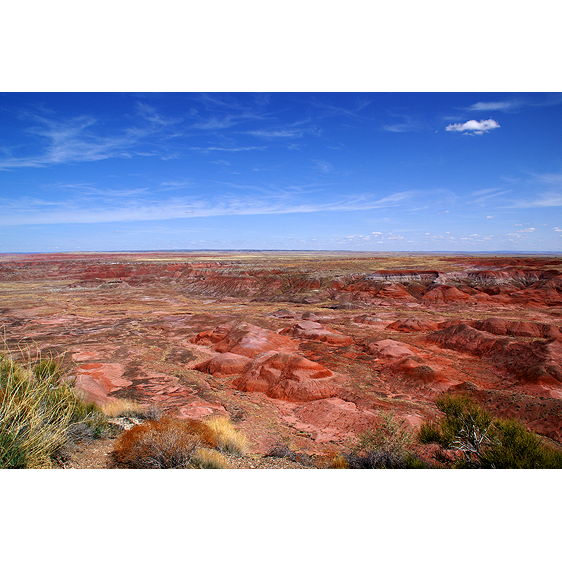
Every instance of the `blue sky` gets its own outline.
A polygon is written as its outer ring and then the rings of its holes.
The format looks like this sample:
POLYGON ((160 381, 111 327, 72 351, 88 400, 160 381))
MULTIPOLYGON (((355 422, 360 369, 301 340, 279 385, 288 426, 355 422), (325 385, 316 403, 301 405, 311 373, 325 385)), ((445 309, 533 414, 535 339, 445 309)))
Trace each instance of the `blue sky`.
POLYGON ((241 249, 420 251, 562 251, 562 95, 552 93, 25 93, 0 92, 0 201, 4 211, 0 218, 0 252, 101 251, 122 250, 241 249))

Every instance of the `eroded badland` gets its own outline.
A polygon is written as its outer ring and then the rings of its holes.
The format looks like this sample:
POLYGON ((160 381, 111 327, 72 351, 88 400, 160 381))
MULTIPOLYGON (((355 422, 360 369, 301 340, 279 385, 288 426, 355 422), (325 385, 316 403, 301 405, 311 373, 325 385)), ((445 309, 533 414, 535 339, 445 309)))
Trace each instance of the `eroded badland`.
POLYGON ((277 443, 289 444, 293 449, 319 454, 336 450, 387 412, 415 427, 436 415, 435 398, 445 391, 468 393, 494 414, 518 418, 539 434, 562 443, 562 257, 469 255, 275 252, 186 252, 182 253, 0 255, 0 315, 7 347, 39 349, 42 354, 64 355, 64 363, 87 398, 100 403, 126 397, 177 416, 201 419, 216 412, 225 415, 250 438, 254 452, 265 452, 277 443))

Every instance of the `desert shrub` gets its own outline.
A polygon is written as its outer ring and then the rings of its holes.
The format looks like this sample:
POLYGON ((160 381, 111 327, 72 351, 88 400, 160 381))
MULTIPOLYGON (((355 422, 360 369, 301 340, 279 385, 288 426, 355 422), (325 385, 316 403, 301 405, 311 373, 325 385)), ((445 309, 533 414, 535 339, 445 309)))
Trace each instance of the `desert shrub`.
POLYGON ((52 360, 39 362, 33 366, 25 366, 12 360, 8 355, 4 354, 0 360, 0 468, 49 468, 57 451, 72 437, 72 427, 84 423, 98 432, 104 421, 95 408, 85 405, 74 392, 70 384, 61 382, 62 369, 52 360))
POLYGON ((441 437, 441 433, 438 425, 430 421, 426 421, 421 424, 419 430, 418 436, 418 440, 423 444, 436 443, 440 443, 441 437))
POLYGON ((529 431, 519 420, 507 419, 494 419, 494 432, 496 440, 493 446, 488 448, 483 456, 482 462, 483 468, 513 468, 528 469, 543 468, 547 469, 554 468, 562 468, 562 453, 544 444, 535 432, 529 431))
POLYGON ((266 453, 265 457, 284 458, 294 462, 301 464, 305 466, 310 466, 314 465, 313 459, 308 454, 300 452, 295 451, 291 449, 286 445, 282 443, 277 443, 266 453))
POLYGON ((158 420, 149 420, 126 431, 118 438, 112 454, 116 463, 131 468, 228 468, 227 460, 219 453, 242 455, 247 451, 247 437, 236 431, 227 418, 211 417, 203 422, 191 419, 179 419, 164 415, 158 420))
POLYGON ((344 455, 339 453, 329 459, 328 467, 332 469, 349 469, 350 467, 348 462, 344 455))
POLYGON ((396 420, 392 414, 384 416, 381 422, 370 429, 358 435, 356 440, 349 453, 342 455, 350 468, 355 469, 369 469, 426 468, 429 466, 422 460, 417 458, 411 449, 414 442, 414 437, 412 433, 406 426, 406 422, 396 420))
MULTIPOLYGON (((472 399, 466 396, 444 395, 436 400, 437 407, 445 415, 437 422, 426 422, 421 426, 418 438, 421 443, 437 443, 445 450, 459 452, 461 456, 456 456, 451 462, 456 468, 562 468, 562 453, 549 447, 533 432, 529 430, 518 420, 497 418, 482 408, 472 399)), ((443 460, 447 458, 442 453, 439 457, 443 460)))
POLYGON ((213 416, 204 420, 204 424, 211 430, 214 439, 216 443, 215 447, 220 451, 237 455, 243 456, 247 453, 248 447, 248 441, 246 436, 236 430, 228 418, 217 416, 213 416))
POLYGON ((192 466, 192 458, 197 449, 203 445, 203 441, 191 425, 184 420, 168 417, 163 417, 159 420, 149 421, 141 425, 137 425, 123 433, 116 442, 113 453, 113 457, 116 462, 129 468, 146 469, 185 468, 192 466))

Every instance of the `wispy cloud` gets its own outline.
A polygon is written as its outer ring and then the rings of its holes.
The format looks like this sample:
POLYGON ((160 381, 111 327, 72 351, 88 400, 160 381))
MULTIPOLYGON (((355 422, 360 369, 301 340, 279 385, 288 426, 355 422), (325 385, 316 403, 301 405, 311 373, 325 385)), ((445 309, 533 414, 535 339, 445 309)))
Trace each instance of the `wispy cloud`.
POLYGON ((526 104, 521 100, 517 100, 513 99, 515 100, 510 100, 494 102, 478 102, 467 108, 467 110, 472 111, 497 111, 510 112, 520 108, 526 104))
POLYGON ((2 152, 8 156, 0 160, 0 170, 34 167, 43 167, 59 164, 100 161, 112 158, 131 158, 135 155, 154 156, 159 154, 153 150, 147 151, 145 146, 138 144, 154 135, 159 135, 165 128, 178 123, 179 119, 165 119, 147 104, 137 103, 138 114, 146 123, 132 127, 118 129, 110 134, 100 134, 97 130, 101 127, 108 129, 107 125, 90 116, 84 115, 77 117, 64 119, 26 113, 22 114, 22 118, 33 121, 33 125, 26 129, 25 133, 31 138, 26 148, 28 154, 20 156, 13 156, 18 150, 14 148, 3 147, 2 152))
POLYGON ((504 190, 497 188, 490 188, 488 189, 478 190, 474 192, 470 195, 470 199, 472 203, 480 204, 489 202, 489 200, 504 195, 511 193, 511 190, 504 190))
POLYGON ((262 147, 258 146, 242 147, 230 147, 212 146, 207 147, 190 147, 191 150, 199 150, 203 152, 217 151, 232 152, 240 152, 254 150, 264 150, 267 148, 263 146, 262 147))
POLYGON ((527 208, 558 207, 562 207, 562 191, 554 190, 549 190, 539 194, 532 199, 520 199, 513 202, 508 208, 515 208, 522 209, 527 208))
POLYGON ((243 131, 244 134, 248 134, 269 140, 297 138, 301 138, 306 134, 319 135, 322 131, 314 125, 305 128, 298 126, 303 123, 298 123, 294 125, 275 129, 263 129, 259 130, 243 131))
POLYGON ((325 161, 321 160, 312 160, 315 164, 317 169, 324 173, 328 173, 333 170, 333 166, 329 163, 325 161))
POLYGON ((464 134, 479 135, 489 131, 500 127, 500 125, 493 119, 489 119, 480 121, 470 120, 464 123, 451 124, 446 127, 445 131, 464 132, 464 134))
POLYGON ((478 102, 464 109, 470 111, 499 111, 507 113, 513 113, 518 111, 525 107, 536 107, 557 105, 562 103, 562 95, 557 93, 555 94, 548 94, 547 97, 540 99, 536 99, 532 97, 526 96, 504 100, 491 102, 478 102))
POLYGON ((223 196, 214 200, 209 197, 176 197, 167 199, 153 200, 138 197, 139 193, 110 193, 96 194, 88 193, 61 201, 50 201, 37 198, 25 198, 17 200, 4 199, 0 200, 4 212, 0 217, 0 225, 5 226, 43 224, 70 224, 148 221, 217 216, 252 215, 326 212, 347 211, 362 211, 372 209, 384 209, 406 205, 427 194, 415 191, 398 192, 378 199, 369 194, 357 194, 329 201, 304 201, 291 189, 272 196, 238 195, 223 196))
POLYGON ((399 115, 401 116, 394 115, 394 117, 400 117, 403 121, 400 123, 396 123, 388 125, 383 126, 382 130, 390 132, 395 132, 400 133, 416 131, 420 129, 421 125, 418 120, 411 116, 407 115, 399 115))

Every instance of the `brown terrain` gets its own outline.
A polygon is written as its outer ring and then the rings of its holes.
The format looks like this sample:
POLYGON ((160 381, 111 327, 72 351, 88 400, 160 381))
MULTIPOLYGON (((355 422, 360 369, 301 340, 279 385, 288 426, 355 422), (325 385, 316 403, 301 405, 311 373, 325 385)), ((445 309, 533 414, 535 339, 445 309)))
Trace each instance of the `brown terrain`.
MULTIPOLYGON (((0 255, 0 317, 7 347, 35 349, 60 356, 87 398, 98 403, 124 397, 182 418, 202 419, 211 414, 225 415, 250 438, 252 455, 238 467, 290 468, 293 463, 260 457, 279 444, 308 454, 327 455, 346 447, 356 434, 372 426, 383 414, 392 413, 415 429, 424 420, 436 417, 435 397, 446 391, 467 393, 496 415, 515 417, 554 443, 562 444, 562 256, 537 256, 279 252, 181 252, 163 253, 0 255)), ((112 443, 103 441, 84 454, 84 466, 104 466, 95 455, 107 455, 112 443)))

